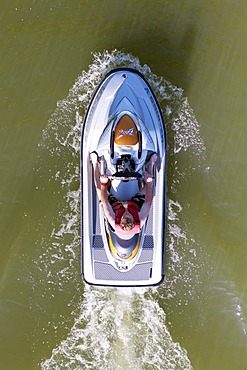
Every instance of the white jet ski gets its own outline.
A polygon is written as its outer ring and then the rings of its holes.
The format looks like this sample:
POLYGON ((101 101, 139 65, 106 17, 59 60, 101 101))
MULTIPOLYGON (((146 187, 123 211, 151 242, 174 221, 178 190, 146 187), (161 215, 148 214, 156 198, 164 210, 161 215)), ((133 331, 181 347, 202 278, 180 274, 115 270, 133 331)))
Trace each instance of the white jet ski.
POLYGON ((147 81, 138 71, 128 68, 119 68, 111 71, 101 82, 95 92, 87 110, 82 130, 81 151, 81 221, 82 243, 82 275, 85 282, 92 285, 109 286, 151 286, 160 284, 164 277, 165 224, 166 192, 166 137, 165 128, 160 108, 153 92, 147 81), (136 219, 135 233, 122 235, 117 221, 115 229, 109 223, 97 193, 94 178, 94 169, 89 157, 92 152, 97 153, 102 173, 107 174, 110 179, 107 192, 122 202, 126 202, 136 195, 144 182, 143 178, 146 164, 153 153, 157 153, 158 159, 155 164, 153 174, 153 200, 147 219, 141 228, 136 219))

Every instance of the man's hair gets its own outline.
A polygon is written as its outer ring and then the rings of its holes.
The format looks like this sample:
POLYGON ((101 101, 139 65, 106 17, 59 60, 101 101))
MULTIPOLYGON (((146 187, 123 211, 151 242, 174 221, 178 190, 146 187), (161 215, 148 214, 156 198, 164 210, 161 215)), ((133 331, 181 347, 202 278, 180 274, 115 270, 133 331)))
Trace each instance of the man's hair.
POLYGON ((129 231, 133 229, 135 225, 135 223, 131 218, 127 217, 122 217, 120 223, 121 228, 125 231, 129 231))

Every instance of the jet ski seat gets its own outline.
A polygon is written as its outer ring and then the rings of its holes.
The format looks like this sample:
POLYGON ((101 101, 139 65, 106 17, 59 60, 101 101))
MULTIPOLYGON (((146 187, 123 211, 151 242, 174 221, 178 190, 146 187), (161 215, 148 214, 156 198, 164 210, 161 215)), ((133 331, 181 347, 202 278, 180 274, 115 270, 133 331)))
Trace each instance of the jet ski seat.
POLYGON ((115 130, 115 135, 114 140, 115 144, 125 146, 133 146, 137 144, 139 140, 139 137, 137 128, 135 123, 131 117, 126 114, 121 117, 121 118, 117 124, 115 130))

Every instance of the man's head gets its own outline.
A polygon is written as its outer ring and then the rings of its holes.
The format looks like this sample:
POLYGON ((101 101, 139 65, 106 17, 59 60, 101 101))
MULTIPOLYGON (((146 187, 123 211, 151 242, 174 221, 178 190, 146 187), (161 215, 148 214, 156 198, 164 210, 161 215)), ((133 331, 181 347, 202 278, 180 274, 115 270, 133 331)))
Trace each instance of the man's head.
POLYGON ((133 229, 135 227, 135 223, 133 217, 129 212, 125 212, 122 217, 120 223, 121 228, 125 231, 129 231, 133 229))

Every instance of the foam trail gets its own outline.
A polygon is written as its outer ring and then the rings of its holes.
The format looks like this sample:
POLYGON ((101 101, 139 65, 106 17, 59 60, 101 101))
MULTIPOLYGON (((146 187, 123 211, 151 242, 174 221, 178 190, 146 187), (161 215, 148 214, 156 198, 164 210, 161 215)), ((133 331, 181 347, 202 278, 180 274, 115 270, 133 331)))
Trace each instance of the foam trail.
POLYGON ((139 370, 152 369, 165 369, 169 370, 178 369, 190 370, 192 367, 185 351, 178 343, 174 343, 165 325, 165 316, 164 312, 148 290, 142 293, 131 290, 127 293, 117 290, 104 291, 90 288, 86 288, 80 311, 68 336, 58 347, 53 350, 51 358, 42 363, 42 370, 55 369, 104 369, 108 370, 135 369, 139 370))
MULTIPOLYGON (((80 214, 79 209, 80 195, 79 184, 80 180, 79 165, 80 138, 83 116, 94 90, 102 78, 113 68, 124 66, 137 69, 144 75, 151 85, 159 101, 167 125, 169 148, 169 157, 174 159, 172 162, 176 167, 179 155, 186 153, 188 159, 182 171, 175 169, 176 176, 171 174, 170 189, 174 195, 183 178, 189 177, 193 169, 190 159, 196 156, 198 166, 203 163, 205 148, 199 132, 199 126, 189 105, 187 99, 183 97, 183 90, 174 86, 163 78, 153 74, 147 65, 141 65, 139 59, 131 55, 116 50, 96 54, 88 72, 83 71, 69 92, 67 98, 59 102, 44 132, 40 150, 39 167, 41 172, 44 165, 51 174, 50 182, 59 188, 57 194, 61 200, 52 226, 53 230, 48 241, 44 240, 43 252, 37 262, 37 266, 40 271, 47 271, 49 283, 64 292, 73 281, 80 293, 82 284, 75 272, 80 260, 80 214)), ((186 276, 180 272, 188 258, 179 246, 184 242, 195 246, 190 248, 189 258, 196 255, 196 244, 186 233, 186 227, 181 226, 179 220, 183 208, 177 200, 170 200, 168 214, 168 280, 161 288, 144 290, 116 289, 102 290, 86 287, 81 301, 75 303, 79 310, 72 312, 74 323, 67 336, 52 352, 51 357, 40 364, 42 369, 162 369, 193 369, 186 351, 179 343, 173 341, 166 324, 166 315, 155 297, 165 295, 167 300, 175 296, 176 282, 186 276)), ((194 276, 200 281, 200 260, 195 258, 193 263, 187 263, 188 289, 193 290, 194 276), (194 274, 195 266, 198 274, 194 274)))

